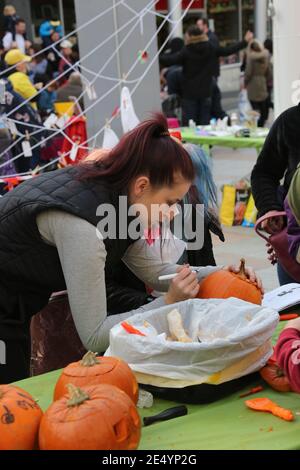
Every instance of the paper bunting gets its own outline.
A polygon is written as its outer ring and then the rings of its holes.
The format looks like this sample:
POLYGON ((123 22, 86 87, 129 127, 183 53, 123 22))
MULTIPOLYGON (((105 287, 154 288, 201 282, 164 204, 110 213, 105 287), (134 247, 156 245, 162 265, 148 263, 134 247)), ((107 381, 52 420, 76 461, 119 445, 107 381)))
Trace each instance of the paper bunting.
POLYGON ((124 133, 126 133, 130 131, 136 127, 140 122, 137 116, 136 116, 131 97, 129 89, 127 87, 123 87, 121 93, 121 103, 120 107, 121 111, 121 120, 124 133))
POLYGON ((115 133, 111 128, 107 126, 104 130, 104 137, 103 141, 102 148, 107 149, 111 149, 113 148, 118 144, 119 140, 118 136, 115 133))

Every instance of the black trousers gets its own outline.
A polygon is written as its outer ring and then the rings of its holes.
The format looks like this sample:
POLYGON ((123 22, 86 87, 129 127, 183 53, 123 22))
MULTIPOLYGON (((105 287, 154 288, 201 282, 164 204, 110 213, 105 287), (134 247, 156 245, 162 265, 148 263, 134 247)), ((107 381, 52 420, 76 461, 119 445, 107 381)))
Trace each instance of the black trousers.
POLYGON ((211 105, 211 98, 210 97, 206 98, 192 99, 188 99, 182 98, 182 120, 183 126, 187 127, 189 124, 189 120, 193 120, 197 125, 207 125, 210 123, 211 105))
POLYGON ((260 113, 260 117, 258 123, 258 127, 264 127, 265 124, 268 118, 269 111, 268 104, 268 98, 267 100, 260 102, 251 101, 251 105, 254 110, 259 112, 260 113))
POLYGON ((222 97, 220 87, 219 89, 217 78, 215 78, 213 82, 212 96, 211 111, 211 117, 217 119, 222 119, 227 116, 227 115, 223 108, 222 107, 222 97))
POLYGON ((50 294, 37 291, 30 291, 30 286, 24 286, 24 292, 18 292, 14 283, 10 283, 7 279, 3 279, 0 283, 0 384, 6 384, 28 378, 30 374, 31 344, 30 329, 31 319, 33 315, 40 311, 43 306, 47 304, 50 294))

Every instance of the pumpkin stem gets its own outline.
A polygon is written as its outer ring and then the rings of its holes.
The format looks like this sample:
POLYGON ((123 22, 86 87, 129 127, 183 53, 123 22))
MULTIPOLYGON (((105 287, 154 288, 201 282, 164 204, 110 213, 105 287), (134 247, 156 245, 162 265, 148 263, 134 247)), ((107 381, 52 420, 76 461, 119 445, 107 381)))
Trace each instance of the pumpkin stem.
POLYGON ((69 399, 67 403, 68 408, 69 407, 73 407, 81 405, 81 404, 90 399, 89 395, 83 391, 83 390, 78 387, 76 387, 72 384, 68 384, 67 386, 70 398, 69 399))
POLYGON ((100 360, 97 358, 97 354, 93 352, 89 351, 84 355, 84 356, 80 362, 81 365, 85 367, 91 367, 95 365, 100 364, 100 360))
POLYGON ((244 258, 242 258, 240 262, 241 262, 239 270, 239 274, 240 278, 245 280, 248 279, 246 274, 246 270, 245 265, 246 262, 244 258))

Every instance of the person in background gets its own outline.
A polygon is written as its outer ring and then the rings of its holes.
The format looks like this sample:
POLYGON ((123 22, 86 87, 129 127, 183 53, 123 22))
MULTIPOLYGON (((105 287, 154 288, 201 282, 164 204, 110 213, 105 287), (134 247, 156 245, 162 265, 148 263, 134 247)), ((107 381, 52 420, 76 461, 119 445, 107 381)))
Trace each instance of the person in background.
POLYGON ((217 57, 230 55, 246 47, 248 43, 253 39, 253 35, 250 31, 246 33, 245 40, 230 47, 214 47, 209 40, 207 35, 196 26, 190 26, 187 31, 186 36, 186 43, 182 50, 174 54, 163 54, 160 58, 161 65, 165 66, 178 65, 182 65, 183 69, 183 81, 182 83, 183 97, 182 101, 183 125, 187 126, 192 119, 197 125, 206 125, 210 123, 211 109, 211 99, 213 87, 214 73, 214 68, 217 57))
MULTIPOLYGON (((26 103, 23 97, 19 94, 15 92, 10 81, 5 78, 5 89, 6 87, 4 110, 9 117, 15 121, 16 127, 19 134, 25 137, 26 131, 32 134, 32 126, 41 126, 42 124, 39 114, 30 104, 26 103)), ((26 172, 31 169, 34 169, 40 158, 40 147, 32 148, 33 156, 30 158, 23 156, 19 157, 13 162, 17 173, 26 172)), ((43 130, 36 135, 30 137, 30 143, 32 147, 43 139, 43 138, 48 136, 46 131, 43 130)), ((13 156, 17 156, 23 153, 22 143, 21 141, 16 143, 12 150, 13 156)))
POLYGON ((58 18, 59 17, 56 17, 51 20, 45 20, 45 21, 41 23, 39 30, 39 35, 41 38, 43 43, 43 47, 47 47, 51 44, 52 38, 51 40, 51 35, 56 32, 59 36, 61 39, 63 35, 63 31, 61 23, 58 18))
POLYGON ((1 39, 0 40, 0 73, 5 71, 5 70, 7 67, 7 65, 4 59, 6 52, 3 46, 3 43, 1 39))
POLYGON ((78 43, 74 43, 72 47, 71 57, 71 61, 73 64, 77 63, 80 59, 79 48, 78 43))
POLYGON ((16 8, 12 5, 6 5, 3 10, 4 28, 5 33, 7 32, 11 32, 13 36, 13 41, 15 41, 15 33, 16 35, 15 26, 16 22, 19 18, 17 14, 16 8))
POLYGON ((33 44, 31 48, 29 50, 29 56, 33 56, 31 62, 29 63, 29 67, 30 71, 29 76, 33 83, 37 81, 35 76, 38 76, 48 74, 49 66, 48 61, 44 53, 40 53, 42 49, 40 44, 33 44))
POLYGON ((61 102, 67 102, 71 101, 72 97, 78 98, 81 95, 83 91, 82 81, 80 73, 76 72, 73 72, 66 83, 57 89, 57 94, 56 101, 61 102))
POLYGON ((37 80, 47 84, 45 89, 39 94, 37 103, 39 112, 42 118, 43 119, 50 115, 54 110, 54 104, 57 98, 57 85, 55 81, 51 81, 47 75, 37 75, 36 78, 37 80))
MULTIPOLYGON (((16 39, 16 23, 20 18, 17 14, 16 8, 12 5, 6 5, 4 8, 3 12, 4 24, 4 31, 5 33, 9 32, 12 33, 12 38, 14 42, 13 47, 13 48, 17 47, 17 44, 15 43, 16 39)), ((26 41, 27 39, 26 30, 23 36, 26 41)))
POLYGON ((280 335, 275 348, 275 355, 277 364, 281 368, 288 379, 292 390, 297 393, 300 393, 300 318, 288 322, 286 326, 280 335))
MULTIPOLYGON (((213 68, 213 87, 211 101, 212 99, 211 110, 211 117, 217 119, 222 119, 227 116, 226 112, 222 109, 222 98, 221 91, 218 85, 218 80, 220 76, 220 60, 217 56, 213 68)), ((212 45, 216 48, 220 47, 218 36, 210 28, 208 19, 204 18, 199 18, 196 23, 200 30, 202 30, 207 36, 212 45)))
POLYGON ((271 74, 267 81, 268 97, 268 109, 274 109, 274 105, 272 96, 273 92, 274 85, 273 80, 273 40, 271 39, 267 39, 264 41, 264 45, 265 49, 269 51, 270 57, 270 65, 272 73, 271 74))
POLYGON ((59 41, 60 37, 59 33, 55 32, 53 32, 50 37, 51 39, 50 45, 52 46, 47 52, 47 57, 49 68, 49 75, 54 78, 58 76, 59 65, 61 58, 58 53, 56 49, 60 46, 56 43, 59 41))
POLYGON ((20 18, 16 20, 15 25, 15 39, 14 41, 13 34, 14 33, 7 31, 3 38, 3 44, 4 48, 8 51, 8 50, 18 48, 24 55, 26 51, 29 47, 30 47, 31 43, 30 41, 26 40, 25 36, 26 34, 26 21, 20 18))
MULTIPOLYGON (((259 218, 265 215, 271 215, 271 211, 284 211, 284 202, 290 187, 291 182, 300 162, 300 105, 291 108, 282 113, 276 120, 271 128, 264 145, 252 172, 251 181, 252 190, 258 212, 259 218)), ((273 234, 280 232, 286 225, 284 217, 271 218, 268 221, 263 223, 263 227, 266 232, 273 234)), ((288 274, 278 262, 278 275, 281 286, 295 281, 288 274)))
POLYGON ((73 46, 71 42, 67 40, 63 40, 60 45, 60 49, 61 53, 64 57, 60 58, 58 69, 59 75, 65 72, 69 69, 70 69, 60 80, 59 81, 61 85, 65 83, 68 79, 73 70, 69 68, 71 63, 72 63, 72 46, 73 46))
POLYGON ((26 100, 30 100, 32 104, 36 100, 37 90, 41 89, 43 84, 41 83, 36 83, 34 86, 28 75, 28 64, 31 60, 31 56, 23 55, 19 49, 13 49, 6 53, 5 57, 5 61, 8 67, 13 67, 7 74, 9 80, 15 92, 19 94, 26 100))
POLYGON ((264 127, 266 121, 269 113, 268 106, 268 94, 267 83, 271 78, 272 73, 270 63, 270 57, 269 53, 258 40, 254 40, 249 45, 246 54, 245 85, 252 108, 260 113, 260 117, 258 121, 258 127, 264 127))
MULTIPOLYGON (((182 98, 182 66, 178 65, 173 65, 164 70, 163 74, 166 81, 168 95, 176 95, 182 98)), ((170 41, 169 46, 165 52, 167 54, 174 54, 180 51, 184 46, 184 42, 182 38, 174 38, 170 41)))

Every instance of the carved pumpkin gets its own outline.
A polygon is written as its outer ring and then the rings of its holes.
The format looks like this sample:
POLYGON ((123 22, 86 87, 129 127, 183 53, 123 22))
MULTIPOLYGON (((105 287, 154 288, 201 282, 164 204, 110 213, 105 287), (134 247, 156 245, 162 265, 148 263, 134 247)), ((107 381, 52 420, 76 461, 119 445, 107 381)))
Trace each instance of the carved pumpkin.
POLYGON ((204 299, 215 298, 220 298, 225 299, 233 297, 255 304, 261 305, 262 301, 262 295, 260 290, 255 283, 251 282, 247 277, 245 270, 245 260, 242 258, 239 273, 233 273, 225 270, 221 270, 210 275, 200 283, 198 298, 204 299))
POLYGON ((136 405, 138 398, 138 384, 132 371, 126 363, 119 358, 111 357, 97 357, 95 353, 89 352, 88 351, 81 361, 73 363, 67 366, 63 371, 57 382, 54 393, 54 401, 65 395, 67 391, 66 385, 70 383, 79 387, 90 385, 109 384, 117 387, 124 391, 133 401, 136 405))
POLYGON ((84 387, 80 389, 71 384, 68 385, 69 393, 59 400, 53 403, 46 412, 41 422, 39 436, 40 450, 133 450, 137 448, 139 443, 141 430, 141 422, 136 407, 126 393, 114 386, 105 384, 84 387))
POLYGON ((268 362, 267 365, 260 370, 260 375, 269 386, 275 390, 281 392, 288 392, 292 391, 290 385, 289 381, 287 377, 284 373, 282 369, 278 366, 275 360, 271 358, 268 362))
POLYGON ((43 413, 39 406, 30 394, 18 387, 11 385, 0 385, 0 450, 31 450, 35 449, 38 442, 38 434, 39 426, 43 413))

